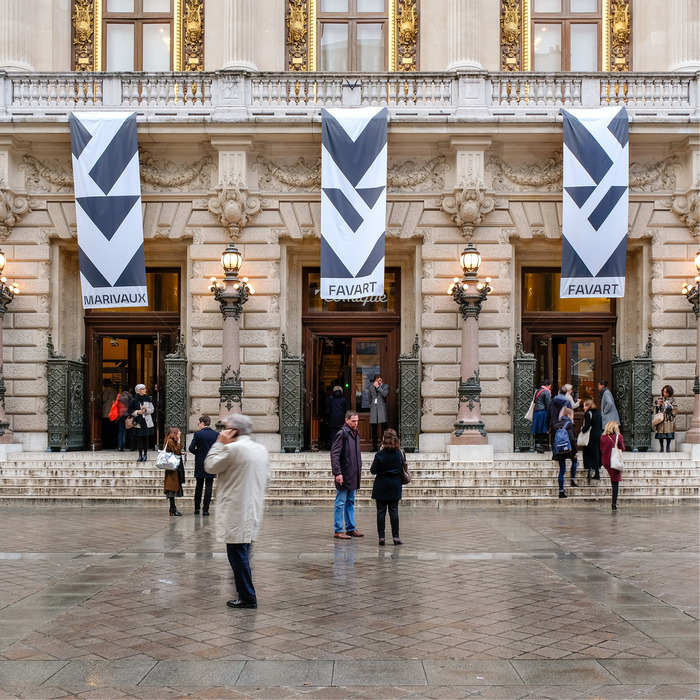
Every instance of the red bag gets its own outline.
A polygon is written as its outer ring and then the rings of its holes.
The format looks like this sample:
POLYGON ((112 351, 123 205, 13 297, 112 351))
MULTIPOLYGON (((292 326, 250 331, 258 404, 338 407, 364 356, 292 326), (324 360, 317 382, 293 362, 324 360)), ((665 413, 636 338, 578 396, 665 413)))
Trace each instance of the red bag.
POLYGON ((116 398, 112 405, 108 416, 110 421, 115 422, 119 417, 120 413, 119 402, 116 398))

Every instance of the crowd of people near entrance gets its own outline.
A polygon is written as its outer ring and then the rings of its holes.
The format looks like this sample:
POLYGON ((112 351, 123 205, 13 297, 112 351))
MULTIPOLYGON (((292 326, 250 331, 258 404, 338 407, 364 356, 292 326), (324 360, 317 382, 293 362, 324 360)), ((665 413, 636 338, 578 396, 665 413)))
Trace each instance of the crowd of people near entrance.
MULTIPOLYGON (((583 403, 583 422, 577 435, 574 424, 574 411, 581 403, 572 396, 573 387, 569 384, 563 384, 553 398, 551 380, 545 380, 535 394, 532 404, 532 420, 531 431, 535 440, 535 448, 538 453, 552 452, 552 458, 559 466, 558 481, 559 499, 567 498, 565 483, 567 461, 570 462, 570 485, 577 488, 576 476, 580 451, 588 484, 600 481, 600 467, 604 467, 610 477, 612 489, 612 509, 616 511, 622 472, 622 460, 619 454, 625 450, 624 440, 620 430, 620 418, 607 381, 598 382, 600 410, 592 398, 587 398, 583 403)), ((659 444, 659 452, 670 452, 671 443, 675 438, 675 419, 677 408, 673 397, 674 391, 670 384, 662 387, 661 396, 654 401, 652 427, 659 444)))

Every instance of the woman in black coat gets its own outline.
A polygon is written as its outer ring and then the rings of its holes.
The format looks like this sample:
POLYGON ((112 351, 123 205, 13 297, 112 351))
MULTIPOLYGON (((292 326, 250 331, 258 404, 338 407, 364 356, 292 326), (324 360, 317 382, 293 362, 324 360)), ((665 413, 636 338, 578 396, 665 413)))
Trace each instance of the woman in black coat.
POLYGON ((389 512, 393 541, 395 545, 402 545, 399 535, 399 526, 398 503, 402 496, 402 463, 404 458, 396 432, 392 429, 388 429, 384 432, 382 447, 376 454, 370 469, 371 473, 376 475, 373 487, 372 498, 376 500, 377 516, 377 528, 380 546, 385 544, 385 522, 387 508, 389 512))
POLYGON ((133 417, 134 421, 134 425, 132 432, 134 433, 136 446, 139 452, 138 462, 145 462, 147 459, 148 445, 151 437, 154 433, 154 423, 152 415, 154 411, 154 406, 150 396, 146 395, 146 386, 143 384, 138 384, 135 388, 136 394, 132 399, 129 405, 128 410, 129 415, 133 417))
POLYGON ((588 483, 591 479, 600 480, 600 467, 601 463, 600 442, 603 432, 602 417, 595 404, 591 398, 584 401, 584 421, 581 432, 590 431, 588 444, 582 448, 584 468, 586 469, 588 483))

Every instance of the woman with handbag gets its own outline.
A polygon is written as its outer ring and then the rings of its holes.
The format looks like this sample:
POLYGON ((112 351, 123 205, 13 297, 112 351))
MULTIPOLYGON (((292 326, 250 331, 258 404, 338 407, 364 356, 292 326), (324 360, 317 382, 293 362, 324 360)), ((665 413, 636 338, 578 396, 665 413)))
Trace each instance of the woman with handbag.
POLYGON ((170 516, 180 516, 182 515, 177 508, 175 502, 175 497, 183 497, 183 486, 185 479, 183 452, 181 442, 181 431, 176 427, 170 427, 165 435, 164 446, 164 450, 169 453, 179 456, 179 463, 177 469, 169 469, 165 471, 164 484, 164 494, 169 499, 170 505, 169 512, 170 516))
POLYGON ((614 421, 610 421, 605 426, 604 433, 600 440, 601 460, 603 465, 610 476, 612 485, 612 510, 616 510, 619 487, 622 475, 622 471, 613 467, 614 461, 614 450, 624 451, 625 447, 623 437, 619 429, 619 425, 614 421))
POLYGON ((654 415, 652 421, 655 436, 660 445, 660 452, 664 452, 663 440, 667 440, 666 449, 666 453, 670 452, 671 441, 675 438, 675 420, 677 409, 676 403, 674 397, 674 389, 669 385, 665 385, 662 389, 660 398, 656 399, 654 405, 654 415))
POLYGON ((133 430, 136 446, 139 452, 138 462, 145 462, 147 459, 148 445, 151 437, 154 433, 154 423, 152 415, 154 411, 154 407, 150 396, 146 395, 146 386, 143 384, 138 384, 135 388, 136 393, 129 405, 128 412, 134 422, 133 430))
POLYGON ((402 545, 399 535, 399 526, 398 503, 402 496, 402 467, 405 457, 401 449, 397 433, 392 429, 388 429, 383 433, 382 447, 376 454, 370 469, 371 474, 376 474, 371 497, 376 501, 378 542, 381 547, 385 544, 385 528, 386 512, 388 508, 394 545, 402 545))
POLYGON ((541 453, 545 453, 548 446, 548 436, 547 415, 551 401, 551 380, 545 379, 539 390, 535 393, 532 404, 533 411, 532 416, 531 434, 534 434, 536 452, 541 453))
POLYGON ((601 462, 600 441, 603 431, 601 415, 592 399, 586 399, 583 404, 584 408, 584 423, 577 439, 577 445, 582 448, 583 460, 584 467, 587 473, 587 480, 590 484, 591 479, 600 481, 600 466, 601 462))

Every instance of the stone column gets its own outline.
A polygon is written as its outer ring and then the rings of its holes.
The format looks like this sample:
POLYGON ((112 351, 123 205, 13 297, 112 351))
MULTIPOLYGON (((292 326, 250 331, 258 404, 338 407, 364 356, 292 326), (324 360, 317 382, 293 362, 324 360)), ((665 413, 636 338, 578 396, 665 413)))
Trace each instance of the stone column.
POLYGON ((0 70, 15 71, 34 71, 30 61, 30 55, 31 39, 33 35, 33 29, 29 21, 32 10, 31 3, 26 0, 0 0, 0 70))
POLYGON ((450 27, 450 49, 448 71, 463 71, 484 70, 480 62, 480 50, 479 36, 480 32, 480 8, 481 0, 450 0, 450 13, 449 17, 450 27))
POLYGON ((672 37, 670 59, 671 63, 670 70, 678 72, 695 72, 700 70, 700 42, 697 38, 700 34, 700 3, 696 0, 674 0, 669 6, 669 15, 671 26, 670 36, 672 37))
POLYGON ((225 0, 225 41, 223 70, 258 71, 254 58, 255 40, 258 35, 255 30, 255 10, 256 0, 225 0))

